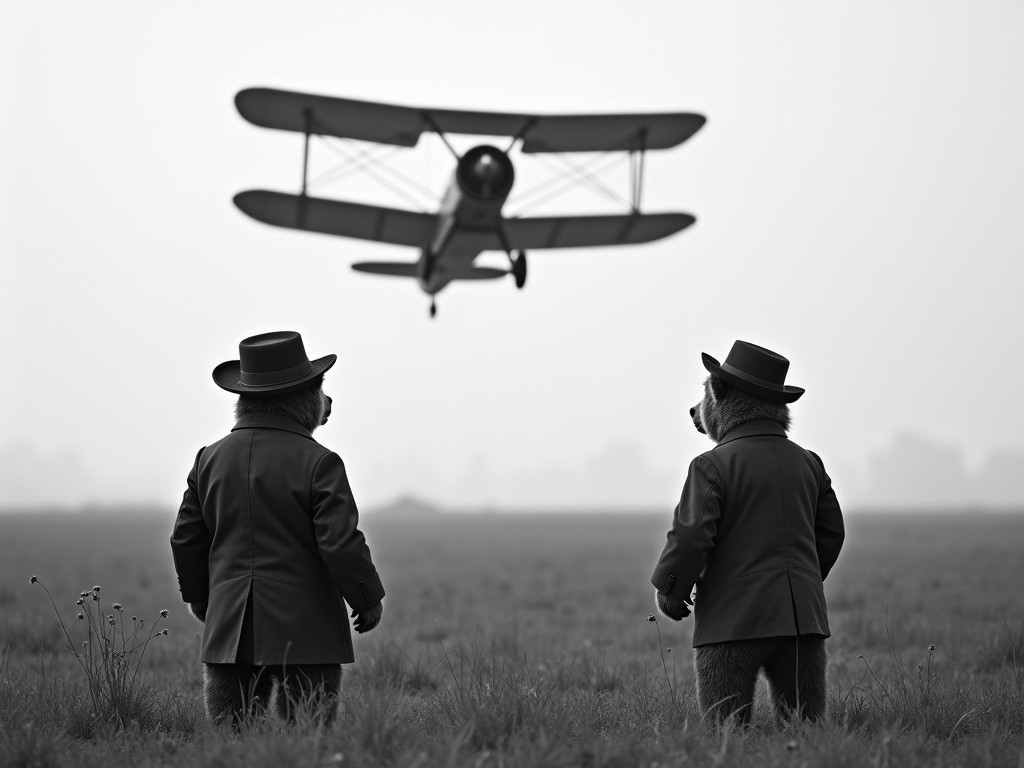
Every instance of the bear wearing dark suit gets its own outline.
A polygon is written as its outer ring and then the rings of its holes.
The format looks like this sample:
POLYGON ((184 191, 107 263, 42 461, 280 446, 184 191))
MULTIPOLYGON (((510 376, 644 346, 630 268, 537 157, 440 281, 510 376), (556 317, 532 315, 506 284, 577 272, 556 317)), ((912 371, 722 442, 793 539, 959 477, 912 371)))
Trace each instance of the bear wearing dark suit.
POLYGON ((208 716, 216 723, 231 722, 236 725, 268 706, 273 696, 279 714, 294 720, 298 704, 308 705, 321 721, 330 723, 335 714, 343 664, 355 661, 346 605, 352 609, 357 632, 369 631, 381 620, 384 591, 359 524, 358 512, 341 457, 313 440, 312 431, 327 420, 331 401, 322 391, 323 372, 334 363, 334 355, 310 363, 297 333, 284 332, 248 338, 240 346, 241 360, 219 365, 213 376, 221 387, 239 393, 236 424, 228 435, 198 451, 170 540, 182 596, 198 619, 205 622, 201 658, 204 664, 204 692, 208 716))
POLYGON ((694 612, 693 640, 699 704, 707 717, 718 722, 733 713, 740 722, 749 723, 757 676, 762 669, 768 680, 777 717, 794 712, 812 721, 824 715, 826 702, 826 659, 824 641, 830 634, 822 583, 839 556, 844 537, 842 513, 821 459, 786 437, 790 421, 788 405, 804 391, 784 384, 789 360, 761 347, 738 340, 723 365, 704 354, 708 375, 703 400, 690 411, 696 428, 718 444, 691 462, 668 540, 652 577, 660 612, 678 621, 694 612))

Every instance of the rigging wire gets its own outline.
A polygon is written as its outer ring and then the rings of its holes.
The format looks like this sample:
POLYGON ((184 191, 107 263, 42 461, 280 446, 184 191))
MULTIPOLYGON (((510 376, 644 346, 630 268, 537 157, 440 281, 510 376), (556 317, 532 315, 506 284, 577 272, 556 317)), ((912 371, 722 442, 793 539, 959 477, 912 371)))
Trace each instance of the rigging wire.
MULTIPOLYGON (((526 194, 527 198, 537 193, 542 189, 560 181, 563 182, 548 193, 534 199, 527 203, 521 199, 516 201, 521 205, 509 218, 520 217, 524 213, 556 197, 576 185, 580 184, 582 175, 583 180, 589 181, 579 169, 570 167, 571 177, 565 169, 553 168, 554 164, 545 160, 543 155, 537 155, 539 159, 558 174, 555 178, 549 179, 533 188, 526 194)), ((591 175, 606 171, 622 163, 625 159, 620 155, 615 155, 612 161, 592 169, 591 175)), ((613 201, 628 204, 623 198, 605 185, 594 184, 597 190, 609 196, 613 201)), ((607 157, 610 153, 600 156, 597 160, 607 157)))
MULTIPOLYGON (((373 178, 379 183, 391 190, 413 205, 419 212, 431 213, 421 201, 400 186, 376 172, 375 165, 384 158, 401 149, 401 147, 394 147, 388 153, 374 157, 367 158, 363 163, 331 178, 339 178, 357 171, 362 171, 373 178)), ((387 165, 379 165, 379 168, 393 174, 407 184, 417 187, 421 190, 426 190, 423 186, 387 165)), ((339 147, 332 143, 325 141, 325 145, 335 154, 348 160, 353 161, 352 157, 339 147)), ((368 154, 368 150, 361 150, 362 155, 368 154)), ((434 196, 434 191, 426 191, 429 195, 434 196)))
MULTIPOLYGON (((563 169, 552 168, 555 175, 535 185, 524 192, 517 193, 517 202, 522 202, 554 184, 559 182, 567 178, 573 183, 578 183, 579 181, 573 173, 570 177, 571 172, 563 169)), ((614 167, 622 162, 622 156, 612 156, 611 161, 605 163, 599 167, 593 167, 592 170, 596 173, 600 173, 614 167)), ((596 159, 599 160, 607 156, 603 156, 596 159)))
MULTIPOLYGON (((366 165, 381 162, 401 149, 400 147, 389 147, 373 156, 371 149, 365 148, 354 155, 346 158, 344 162, 326 170, 309 182, 308 187, 322 186, 334 181, 344 178, 359 171, 366 165)), ((325 140, 324 144, 333 151, 333 146, 325 140)))
POLYGON ((555 156, 562 160, 567 165, 578 173, 585 179, 590 181, 594 186, 602 191, 609 197, 614 200, 618 201, 632 209, 632 204, 623 197, 594 174, 589 171, 584 165, 575 163, 566 156, 565 153, 557 153, 555 156))

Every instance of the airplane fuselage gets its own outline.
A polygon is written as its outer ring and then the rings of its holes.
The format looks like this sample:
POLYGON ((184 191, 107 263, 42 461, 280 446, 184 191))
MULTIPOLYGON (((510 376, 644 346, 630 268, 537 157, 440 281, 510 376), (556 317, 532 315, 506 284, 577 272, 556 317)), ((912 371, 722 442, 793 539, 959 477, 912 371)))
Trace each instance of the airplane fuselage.
POLYGON ((483 244, 500 224, 502 208, 511 190, 514 179, 514 168, 506 153, 494 146, 480 145, 466 152, 459 161, 438 211, 439 223, 429 247, 422 249, 418 265, 418 281, 422 290, 431 295, 436 294, 460 274, 471 269, 474 260, 484 249, 483 244))

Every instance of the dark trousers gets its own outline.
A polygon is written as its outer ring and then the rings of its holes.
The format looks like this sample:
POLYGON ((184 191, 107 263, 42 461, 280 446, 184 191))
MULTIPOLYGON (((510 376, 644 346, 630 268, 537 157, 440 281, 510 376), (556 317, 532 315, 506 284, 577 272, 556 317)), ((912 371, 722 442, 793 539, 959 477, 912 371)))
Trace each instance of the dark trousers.
POLYGON ((215 724, 231 724, 236 728, 265 712, 273 697, 276 713, 288 722, 295 722, 298 712, 310 713, 320 724, 331 726, 336 715, 342 674, 341 664, 274 666, 259 666, 245 663, 225 664, 208 664, 204 665, 204 701, 208 717, 215 724))
POLYGON ((695 666, 699 704, 707 719, 718 723, 733 714, 742 725, 751 721, 753 697, 759 673, 763 670, 768 682, 777 722, 795 713, 808 720, 819 720, 826 712, 826 662, 825 638, 819 635, 773 637, 708 644, 695 648, 695 666))

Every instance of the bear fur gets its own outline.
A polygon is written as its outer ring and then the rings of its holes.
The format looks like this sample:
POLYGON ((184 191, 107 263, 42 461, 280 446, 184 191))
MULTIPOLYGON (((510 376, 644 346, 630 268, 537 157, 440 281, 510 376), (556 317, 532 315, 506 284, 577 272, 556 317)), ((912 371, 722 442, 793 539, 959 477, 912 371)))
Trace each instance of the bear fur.
POLYGON ((716 643, 700 646, 694 652, 698 704, 710 722, 721 722, 732 715, 739 724, 746 725, 751 722, 754 691, 760 670, 764 670, 772 700, 775 720, 779 725, 795 713, 808 720, 815 721, 824 716, 826 705, 826 673, 827 657, 824 638, 818 635, 772 637, 716 643))
POLYGON ((309 385, 298 390, 281 394, 269 394, 257 395, 245 394, 239 395, 235 408, 236 419, 248 414, 274 414, 286 416, 297 422, 311 433, 319 426, 326 424, 331 413, 331 398, 322 391, 323 375, 311 380, 309 385))
MULTIPOLYGON (((752 701, 759 673, 763 670, 767 679, 777 722, 795 713, 808 720, 818 720, 825 715, 827 655, 823 636, 815 635, 761 638, 714 643, 697 647, 694 653, 698 703, 710 722, 720 722, 732 715, 740 724, 749 724, 752 714, 752 701)), ((777 422, 788 432, 791 420, 788 404, 763 399, 729 384, 716 375, 711 374, 704 380, 704 397, 690 412, 695 428, 717 443, 736 427, 752 421, 769 420, 777 422)), ((677 621, 690 615, 692 598, 671 597, 656 591, 656 603, 660 613, 677 621)))
POLYGON ((788 404, 766 400, 727 384, 718 376, 711 374, 704 380, 705 395, 695 407, 690 409, 690 414, 697 430, 717 443, 734 428, 748 422, 759 420, 770 420, 779 423, 785 431, 789 431, 791 420, 788 404))
POLYGON ((216 725, 232 725, 237 731, 260 717, 272 706, 278 716, 287 722, 293 723, 302 716, 308 716, 319 724, 329 728, 337 714, 342 672, 340 664, 276 666, 258 666, 247 664, 206 664, 204 666, 204 703, 208 718, 216 725))

